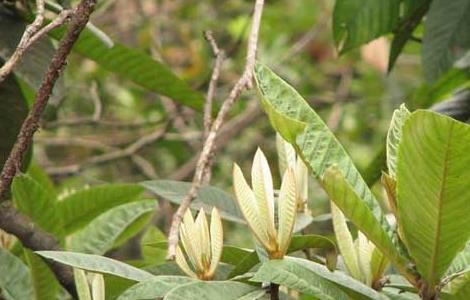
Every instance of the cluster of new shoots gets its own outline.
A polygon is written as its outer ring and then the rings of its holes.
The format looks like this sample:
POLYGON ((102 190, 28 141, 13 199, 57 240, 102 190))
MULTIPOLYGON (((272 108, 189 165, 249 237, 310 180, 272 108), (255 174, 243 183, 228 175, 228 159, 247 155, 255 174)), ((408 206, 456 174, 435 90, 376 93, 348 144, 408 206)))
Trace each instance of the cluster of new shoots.
POLYGON ((214 207, 211 214, 210 230, 209 228, 206 216, 202 208, 194 221, 191 211, 188 209, 185 214, 180 229, 180 235, 181 247, 178 246, 176 254, 176 262, 183 272, 191 277, 203 280, 209 280, 213 279, 216 269, 221 257, 223 246, 223 231, 221 219, 218 210, 214 207))
POLYGON ((255 155, 253 164, 251 177, 252 181, 252 188, 248 185, 239 166, 235 163, 233 171, 234 187, 237 202, 252 232, 257 240, 265 249, 270 259, 280 259, 285 255, 288 249, 291 239, 297 211, 297 188, 294 171, 289 165, 283 175, 279 196, 275 199, 271 172, 265 156, 259 148, 255 155), (277 209, 277 220, 275 220, 276 210, 277 209))

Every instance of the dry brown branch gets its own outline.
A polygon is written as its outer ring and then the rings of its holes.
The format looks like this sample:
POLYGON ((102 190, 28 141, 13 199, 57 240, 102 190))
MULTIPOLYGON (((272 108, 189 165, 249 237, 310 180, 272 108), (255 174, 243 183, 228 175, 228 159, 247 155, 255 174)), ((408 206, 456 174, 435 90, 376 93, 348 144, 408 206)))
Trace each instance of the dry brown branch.
POLYGON ((70 16, 72 12, 71 10, 65 10, 60 13, 52 22, 43 27, 42 26, 44 22, 44 0, 36 0, 36 8, 37 8, 35 20, 31 24, 27 26, 25 31, 17 47, 14 52, 10 57, 4 64, 0 69, 0 83, 4 81, 6 77, 10 74, 16 65, 24 55, 28 49, 33 44, 47 33, 52 30, 65 23, 70 16))
POLYGON ((157 129, 151 133, 143 136, 123 149, 116 148, 99 142, 77 138, 53 139, 50 140, 50 144, 54 143, 62 145, 76 145, 96 148, 106 152, 102 154, 90 157, 83 162, 65 166, 54 167, 54 166, 45 167, 46 172, 50 175, 68 175, 78 173, 87 168, 125 158, 130 158, 134 163, 145 175, 151 179, 157 178, 156 172, 151 164, 141 156, 137 154, 142 148, 157 141, 165 135, 168 125, 169 124, 157 129))
MULTIPOLYGON (((36 95, 36 99, 28 115, 24 121, 21 128, 16 141, 3 167, 0 177, 0 201, 6 199, 13 179, 22 163, 28 148, 31 144, 33 136, 39 126, 40 119, 51 95, 54 86, 66 63, 66 59, 79 36, 81 32, 85 27, 96 4, 96 0, 82 0, 74 10, 71 19, 70 25, 64 37, 59 44, 58 48, 54 55, 47 71, 36 95)), ((25 246, 33 250, 46 250, 44 249, 56 250, 60 249, 59 243, 52 237, 38 229, 29 219, 15 210, 11 203, 7 201, 1 204, 0 211, 0 228, 11 234, 15 235, 25 246)), ((72 296, 76 296, 71 269, 62 265, 51 263, 52 269, 60 282, 69 292, 72 296)))
POLYGON ((168 259, 174 259, 176 253, 176 249, 179 239, 179 228, 184 214, 195 197, 203 179, 209 160, 214 148, 217 135, 231 107, 245 89, 252 87, 252 80, 255 63, 257 44, 259 31, 264 4, 264 0, 256 0, 253 13, 251 30, 248 41, 248 45, 245 68, 241 76, 232 89, 227 97, 224 101, 213 123, 205 141, 197 164, 195 173, 191 187, 188 193, 181 203, 173 217, 168 240, 168 259))

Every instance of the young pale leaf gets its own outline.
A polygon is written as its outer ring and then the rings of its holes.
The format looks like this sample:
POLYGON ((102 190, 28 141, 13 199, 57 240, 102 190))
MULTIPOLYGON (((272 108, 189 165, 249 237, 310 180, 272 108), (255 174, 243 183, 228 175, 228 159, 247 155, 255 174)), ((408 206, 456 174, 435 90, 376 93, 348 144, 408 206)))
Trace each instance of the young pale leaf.
POLYGON ((276 149, 278 154, 279 168, 279 170, 282 177, 288 166, 292 166, 295 164, 296 158, 296 154, 295 150, 292 145, 282 138, 282 137, 278 132, 276 135, 276 149))
POLYGON ((184 250, 188 257, 193 267, 198 270, 202 270, 203 268, 201 259, 202 255, 202 251, 200 243, 200 237, 199 233, 197 233, 195 224, 190 210, 187 210, 184 216, 184 221, 180 228, 180 234, 181 240, 184 250))
POLYGON ((378 221, 369 209, 356 193, 350 184, 346 180, 339 169, 333 166, 328 169, 324 176, 323 185, 329 197, 342 211, 355 226, 366 235, 368 239, 372 242, 389 258, 396 268, 412 281, 412 277, 408 276, 407 267, 407 262, 399 253, 388 234, 384 230, 378 221))
POLYGON ((344 262, 346 268, 349 274, 354 278, 360 280, 361 276, 361 271, 359 265, 358 258, 358 254, 354 245, 353 237, 352 236, 347 225, 346 219, 340 209, 331 201, 331 212, 334 230, 338 247, 344 262))
POLYGON ((378 203, 345 150, 322 120, 303 98, 289 85, 265 66, 257 64, 255 70, 255 78, 261 97, 261 101, 264 109, 268 115, 271 123, 277 132, 287 141, 292 144, 309 168, 318 179, 322 179, 326 170, 332 165, 336 165, 345 175, 345 179, 359 196, 359 199, 365 203, 387 231, 390 227, 385 219, 378 203))
POLYGON ((161 298, 165 296, 167 292, 176 287, 185 284, 190 283, 195 281, 195 279, 182 276, 157 276, 151 279, 137 283, 123 292, 116 300, 125 300, 148 299, 152 299, 161 298))
POLYGON ((26 265, 24 265, 22 261, 7 250, 0 247, 0 297, 3 296, 7 300, 33 299, 34 296, 33 285, 30 272, 26 265))
POLYGON ((221 219, 218 210, 214 207, 211 214, 210 236, 211 248, 211 261, 209 273, 213 274, 220 260, 222 255, 223 245, 223 229, 221 219))
POLYGON ((103 255, 114 247, 115 242, 122 233, 137 220, 142 216, 155 210, 156 202, 153 200, 144 200, 121 205, 113 208, 102 214, 88 224, 85 228, 73 235, 72 235, 70 243, 70 250, 77 252, 92 254, 103 255))
POLYGON ((258 206, 258 210, 265 227, 268 235, 271 239, 275 239, 276 235, 274 220, 274 193, 271 173, 268 162, 263 152, 258 148, 255 155, 252 167, 252 186, 258 206))
POLYGON ((77 268, 93 272, 113 275, 124 278, 136 281, 142 281, 153 277, 153 275, 147 272, 116 260, 101 256, 71 252, 59 251, 36 251, 37 254, 45 258, 54 260, 54 261, 77 268))
POLYGON ((92 279, 91 284, 92 290, 92 294, 93 300, 105 300, 105 286, 104 279, 102 274, 94 273, 92 279))
POLYGON ((363 233, 359 231, 357 239, 355 241, 355 245, 358 259, 359 267, 361 271, 361 275, 360 280, 367 285, 371 286, 372 281, 371 266, 371 262, 372 254, 374 249, 374 245, 368 241, 366 237, 363 233))
POLYGON ((442 115, 427 111, 416 111, 408 118, 403 128, 402 140, 399 147, 397 177, 397 192, 398 218, 401 224, 404 242, 422 277, 431 287, 439 282, 441 277, 446 271, 456 255, 465 245, 470 235, 470 206, 467 202, 470 198, 469 180, 470 176, 470 155, 470 126, 442 115))
POLYGON ((257 287, 234 281, 199 281, 178 286, 168 292, 165 297, 165 300, 179 300, 183 299, 188 300, 198 300, 202 299, 209 300, 218 300, 222 299, 227 300, 251 300, 260 299, 261 296, 265 294, 265 291, 260 289, 257 287))
POLYGON ((396 178, 396 169, 398 149, 402 134, 402 128, 404 123, 410 114, 410 113, 403 103, 399 108, 394 111, 390 125, 387 135, 386 149, 387 155, 387 166, 389 174, 392 178, 396 178))
POLYGON ((261 220, 262 216, 260 216, 257 205, 254 193, 253 192, 246 181, 240 168, 237 164, 234 164, 233 172, 234 188, 235 193, 237 201, 242 212, 251 230, 259 242, 263 244, 267 248, 272 248, 269 244, 269 240, 268 236, 266 232, 266 228, 262 225, 266 223, 265 220, 261 220))
POLYGON ((278 201, 278 240, 281 257, 285 254, 288 248, 291 238, 295 221, 297 206, 296 208, 297 200, 297 195, 295 179, 293 171, 291 168, 288 168, 285 173, 282 182, 279 196, 278 201))
POLYGON ((183 253, 180 247, 178 246, 176 251, 176 255, 175 259, 176 263, 181 270, 187 275, 193 278, 197 278, 197 275, 193 272, 189 266, 183 253))
POLYGON ((73 269, 75 284, 79 300, 93 300, 92 298, 90 289, 85 271, 82 270, 77 268, 73 269))
POLYGON ((211 250, 210 243, 210 234, 207 219, 203 207, 199 212, 195 222, 195 229, 193 232, 199 236, 199 242, 196 246, 201 249, 201 254, 200 258, 203 266, 204 271, 208 265, 209 267, 211 250))

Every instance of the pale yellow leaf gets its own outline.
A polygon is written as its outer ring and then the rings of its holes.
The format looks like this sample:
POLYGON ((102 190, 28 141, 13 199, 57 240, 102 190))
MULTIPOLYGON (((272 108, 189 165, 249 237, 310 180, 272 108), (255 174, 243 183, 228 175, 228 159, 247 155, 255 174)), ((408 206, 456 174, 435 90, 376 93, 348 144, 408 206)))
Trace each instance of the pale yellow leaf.
POLYGON ((184 221, 180 227, 180 239, 184 249, 193 267, 198 270, 202 270, 203 268, 201 260, 201 250, 199 244, 199 237, 195 231, 195 224, 190 222, 190 225, 187 225, 184 221))
POLYGON ((74 278, 78 296, 79 300, 92 300, 87 278, 84 270, 76 268, 73 268, 74 278))
POLYGON ((201 259, 204 270, 208 269, 209 265, 210 265, 211 255, 210 236, 208 224, 205 212, 203 208, 201 208, 195 221, 195 225, 197 229, 196 234, 199 235, 199 246, 201 250, 201 259))
POLYGON ((252 185, 255 198, 257 202, 260 220, 267 231, 267 233, 271 240, 276 239, 276 232, 274 222, 274 194, 273 185, 270 168, 264 153, 258 148, 255 155, 252 167, 252 185))
POLYGON ((194 278, 198 278, 196 274, 192 271, 188 264, 180 247, 178 245, 176 252, 175 260, 180 269, 187 275, 194 278))
POLYGON ((358 280, 361 280, 362 274, 359 266, 358 255, 353 240, 352 236, 348 228, 345 216, 337 206, 331 201, 331 210, 333 225, 334 230, 339 249, 344 262, 344 264, 350 276, 358 280))
POLYGON ((266 229, 262 225, 262 223, 259 218, 259 214, 257 205, 254 193, 248 185, 239 166, 236 164, 234 164, 233 173, 234 184, 234 188, 236 199, 241 211, 243 214, 252 232, 260 243, 267 248, 270 248, 268 234, 267 236, 266 229))
POLYGON ((295 162, 296 158, 296 153, 292 145, 282 138, 282 137, 278 132, 276 135, 276 147, 278 155, 279 165, 279 170, 282 177, 288 167, 294 167, 295 162))
POLYGON ((92 288, 92 294, 93 300, 105 300, 105 284, 104 279, 102 274, 95 273, 93 276, 91 284, 92 288))
POLYGON ((356 249, 358 257, 359 267, 361 271, 362 277, 360 280, 364 283, 369 286, 371 285, 372 277, 371 270, 370 265, 371 267, 371 260, 373 248, 373 244, 369 242, 367 238, 363 233, 359 231, 358 236, 355 242, 356 249))
POLYGON ((278 201, 278 220, 279 224, 278 233, 278 238, 279 248, 282 254, 285 254, 290 243, 291 238, 296 216, 297 193, 296 188, 294 171, 290 168, 288 168, 285 173, 283 177, 279 196, 278 201))
POLYGON ((222 254, 223 246, 223 229, 219 211, 214 207, 211 214, 211 223, 210 227, 211 243, 211 261, 209 273, 210 275, 214 274, 216 268, 220 260, 222 254))
POLYGON ((308 198, 308 169, 303 160, 299 157, 297 157, 297 159, 295 167, 295 177, 297 188, 299 203, 299 205, 303 206, 307 204, 308 198))

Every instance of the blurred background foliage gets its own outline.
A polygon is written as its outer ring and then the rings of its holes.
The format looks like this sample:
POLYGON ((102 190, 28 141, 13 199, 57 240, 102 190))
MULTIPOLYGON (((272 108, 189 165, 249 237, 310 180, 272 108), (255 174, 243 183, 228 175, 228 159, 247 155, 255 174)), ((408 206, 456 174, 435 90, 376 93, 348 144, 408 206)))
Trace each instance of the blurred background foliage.
MULTIPOLYGON (((53 179, 58 189, 63 191, 88 185, 118 182, 132 183, 150 179, 172 179, 190 181, 201 144, 201 136, 203 128, 201 111, 191 109, 108 71, 97 63, 73 52, 64 75, 60 108, 35 137, 34 159, 53 179), (111 159, 95 159, 133 145, 136 150, 111 159)), ((371 164, 382 161, 385 136, 393 110, 405 102, 410 109, 429 106, 446 98, 453 92, 453 87, 442 92, 424 78, 421 60, 421 45, 419 39, 408 42, 391 72, 387 71, 391 35, 382 37, 339 56, 333 37, 332 16, 334 0, 271 0, 266 3, 260 34, 258 59, 269 66, 299 91, 336 134, 366 178, 370 177, 371 164)), ((222 71, 216 96, 217 103, 224 99, 241 72, 244 64, 245 48, 253 2, 245 0, 215 1, 165 0, 102 0, 93 16, 93 24, 114 41, 146 53, 167 66, 196 91, 204 95, 210 78, 214 59, 210 48, 203 36, 203 31, 211 30, 219 46, 225 50, 227 55, 222 71)), ((256 92, 250 91, 243 94, 234 107, 218 142, 211 184, 232 193, 231 170, 234 161, 248 171, 256 148, 260 146, 269 158, 277 186, 279 181, 274 131, 259 107, 256 92)), ((329 210, 326 196, 312 179, 310 187, 310 207, 314 216, 324 215, 329 210)), ((251 241, 245 227, 229 224, 233 230, 226 235, 228 242, 250 245, 251 241)), ((155 220, 163 231, 167 231, 173 207, 162 200, 155 220)), ((329 222, 314 222, 307 230, 311 232, 331 233, 329 222)), ((374 189, 379 199, 383 199, 383 189, 377 183, 374 189)), ((413 32, 417 36, 422 36, 423 29, 421 25, 413 32)), ((23 94, 28 95, 28 89, 23 86, 23 94)), ((66 8, 69 1, 61 1, 66 8)))

